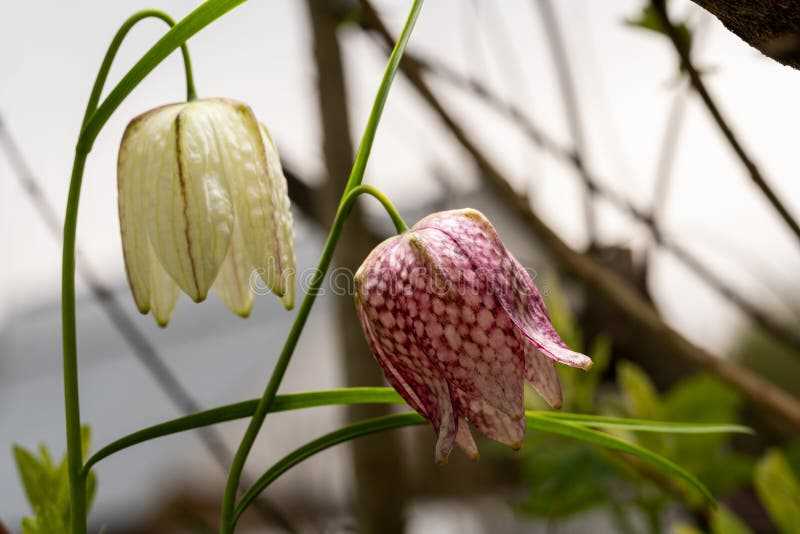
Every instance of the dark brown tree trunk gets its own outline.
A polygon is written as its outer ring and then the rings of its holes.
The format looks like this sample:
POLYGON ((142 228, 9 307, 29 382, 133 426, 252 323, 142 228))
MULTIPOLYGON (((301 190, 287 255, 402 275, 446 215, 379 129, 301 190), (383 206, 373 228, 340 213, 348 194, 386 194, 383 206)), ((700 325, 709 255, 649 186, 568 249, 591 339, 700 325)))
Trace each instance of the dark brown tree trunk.
MULTIPOLYGON (((350 7, 347 1, 333 0, 306 0, 313 32, 314 56, 317 67, 317 83, 323 142, 323 150, 328 179, 316 204, 322 220, 332 221, 339 198, 346 182, 354 157, 349 120, 345 76, 337 34, 338 21, 341 11, 350 7)), ((361 532, 401 533, 403 529, 403 515, 405 488, 401 445, 397 433, 386 433, 359 439, 352 443, 358 513, 361 532)), ((383 378, 380 369, 369 352, 355 314, 352 294, 336 296, 331 294, 330 298, 336 299, 336 319, 339 323, 340 343, 345 378, 348 385, 358 386, 383 384, 383 378)), ((335 260, 337 267, 349 269, 352 274, 376 243, 369 237, 373 234, 364 226, 362 212, 356 208, 351 214, 336 251, 335 260)), ((390 408, 383 406, 355 406, 349 409, 351 419, 362 419, 386 414, 390 408)))

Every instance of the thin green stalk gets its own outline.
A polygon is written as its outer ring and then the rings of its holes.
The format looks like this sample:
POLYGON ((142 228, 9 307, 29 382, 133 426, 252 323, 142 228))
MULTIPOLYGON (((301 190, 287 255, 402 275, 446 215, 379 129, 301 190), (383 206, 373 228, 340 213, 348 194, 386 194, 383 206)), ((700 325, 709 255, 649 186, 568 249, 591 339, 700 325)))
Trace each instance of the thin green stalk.
POLYGON ((406 230, 407 226, 387 197, 371 185, 357 185, 346 193, 338 210, 307 293, 302 302, 263 394, 256 408, 231 465, 222 504, 221 517, 221 533, 232 533, 234 526, 233 517, 236 495, 243 469, 250 451, 267 415, 272 408, 276 395, 304 327, 331 262, 336 245, 341 235, 343 226, 357 198, 362 194, 369 194, 378 199, 390 215, 398 231, 402 232, 406 230))
POLYGON ((422 6, 423 0, 414 0, 412 6, 401 33, 391 53, 386 67, 361 139, 354 163, 341 200, 340 207, 344 201, 344 195, 362 182, 367 163, 378 125, 390 88, 422 6))
POLYGON ((187 84, 187 94, 190 99, 195 95, 189 58, 185 43, 189 37, 238 5, 245 0, 208 0, 171 28, 134 66, 115 87, 99 107, 97 105, 115 55, 125 36, 133 25, 144 18, 154 16, 170 24, 173 20, 161 12, 147 11, 138 13, 125 22, 112 41, 94 83, 76 146, 71 175, 63 233, 62 272, 62 324, 63 368, 68 471, 70 487, 71 534, 85 534, 87 530, 85 479, 82 475, 82 457, 80 433, 80 413, 75 306, 75 250, 80 194, 86 160, 96 137, 111 115, 128 94, 164 59, 178 47, 183 47, 187 84))
MULTIPOLYGON (((111 42, 101 64, 84 115, 82 126, 85 126, 91 116, 96 110, 111 67, 118 51, 130 30, 139 22, 148 18, 156 18, 165 22, 170 28, 175 26, 174 19, 162 11, 154 9, 147 9, 138 12, 129 17, 120 27, 111 42)), ((186 81, 187 101, 195 100, 196 94, 190 56, 187 45, 183 42, 181 49, 186 81)))
POLYGON ((78 146, 85 152, 89 152, 98 134, 113 113, 124 100, 143 79, 170 54, 198 32, 234 8, 247 0, 207 0, 199 6, 176 24, 160 39, 155 43, 115 86, 83 126, 78 146))
POLYGON ((74 158, 66 211, 63 236, 62 277, 62 307, 63 380, 64 384, 67 456, 70 491, 70 502, 72 534, 86 534, 87 529, 86 496, 84 479, 81 475, 82 457, 81 432, 75 310, 75 251, 76 229, 81 183, 88 153, 76 150, 74 158))

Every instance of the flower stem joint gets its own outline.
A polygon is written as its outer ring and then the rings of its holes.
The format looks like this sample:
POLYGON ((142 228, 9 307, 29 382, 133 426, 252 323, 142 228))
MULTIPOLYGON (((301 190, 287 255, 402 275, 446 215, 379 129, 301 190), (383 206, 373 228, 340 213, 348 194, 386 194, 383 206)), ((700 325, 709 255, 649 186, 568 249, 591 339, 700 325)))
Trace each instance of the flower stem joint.
POLYGON ((591 366, 591 358, 569 349, 553 328, 543 301, 530 275, 505 248, 491 223, 478 211, 467 209, 435 213, 421 220, 407 232, 384 241, 373 250, 356 273, 356 309, 371 349, 388 381, 409 404, 431 422, 438 435, 435 451, 436 462, 445 463, 455 443, 472 459, 479 454, 468 423, 487 437, 519 449, 525 431, 523 384, 527 381, 553 408, 561 405, 562 393, 554 362, 585 369, 591 366))
POLYGON ((246 318, 252 309, 253 298, 249 280, 256 272, 289 310, 294 304, 295 257, 293 248, 292 219, 286 181, 276 148, 266 128, 259 123, 248 106, 232 100, 213 98, 161 106, 139 116, 130 122, 123 136, 118 159, 119 215, 127 277, 138 309, 143 313, 152 312, 158 324, 164 327, 168 323, 180 289, 197 302, 204 301, 212 286, 229 309, 246 318))

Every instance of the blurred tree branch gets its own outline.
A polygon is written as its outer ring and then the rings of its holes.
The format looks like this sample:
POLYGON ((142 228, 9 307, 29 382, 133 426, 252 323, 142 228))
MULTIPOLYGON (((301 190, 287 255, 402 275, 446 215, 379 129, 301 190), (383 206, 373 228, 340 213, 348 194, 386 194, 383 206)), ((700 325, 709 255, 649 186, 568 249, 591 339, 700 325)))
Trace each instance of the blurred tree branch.
MULTIPOLYGON (((611 189, 603 185, 603 181, 594 176, 586 167, 577 174, 586 184, 587 188, 605 199, 649 230, 655 242, 665 250, 670 253, 694 274, 736 307, 751 320, 770 335, 794 348, 800 348, 800 333, 775 319, 739 293, 709 268, 695 255, 682 245, 665 235, 655 214, 649 214, 642 211, 611 189)), ((576 151, 561 145, 532 122, 519 107, 500 98, 481 82, 465 77, 445 64, 419 58, 412 53, 408 52, 409 61, 413 62, 420 73, 429 73, 439 77, 455 86, 470 92, 518 126, 523 133, 535 144, 552 155, 570 165, 578 166, 580 159, 576 151)), ((385 43, 384 35, 378 32, 385 43)))
MULTIPOLYGON (((796 430, 800 430, 800 401, 749 370, 727 360, 719 358, 692 343, 666 324, 646 301, 618 275, 603 267, 590 257, 576 252, 533 212, 527 196, 514 190, 509 181, 489 160, 461 126, 442 105, 423 78, 420 66, 411 55, 406 55, 400 66, 404 74, 457 140, 470 154, 493 188, 523 220, 560 265, 592 291, 593 295, 606 301, 609 306, 624 315, 637 335, 646 336, 655 341, 654 348, 666 362, 675 357, 717 376, 738 390, 746 399, 787 423, 796 430)), ((380 35, 389 48, 395 41, 368 0, 360 0, 363 10, 363 24, 380 35)))
POLYGON ((715 16, 733 33, 765 55, 785 65, 800 69, 800 10, 794 0, 692 0, 715 16))
POLYGON ((584 215, 590 249, 597 246, 597 223, 593 201, 595 190, 592 180, 587 176, 588 172, 585 164, 587 152, 576 86, 572 73, 568 52, 565 44, 557 14, 550 0, 534 0, 542 19, 542 24, 552 59, 557 75, 561 96, 573 146, 571 161, 580 177, 585 189, 583 198, 584 206, 584 215))
MULTIPOLYGON (((724 118, 716 103, 710 94, 702 79, 700 74, 691 62, 690 52, 684 44, 677 30, 668 17, 665 0, 652 0, 652 5, 660 19, 665 32, 674 46, 679 57, 682 68, 687 72, 692 85, 712 117, 715 123, 747 171, 751 180, 759 189, 800 242, 800 226, 767 182, 758 167, 747 153, 730 126, 724 118)), ((791 9, 796 20, 800 17, 798 8, 795 4, 791 9)), ((777 4, 779 2, 767 2, 763 1, 759 3, 777 4)), ((742 7, 746 4, 741 1, 742 7)), ((741 2, 731 2, 737 4, 741 2)))

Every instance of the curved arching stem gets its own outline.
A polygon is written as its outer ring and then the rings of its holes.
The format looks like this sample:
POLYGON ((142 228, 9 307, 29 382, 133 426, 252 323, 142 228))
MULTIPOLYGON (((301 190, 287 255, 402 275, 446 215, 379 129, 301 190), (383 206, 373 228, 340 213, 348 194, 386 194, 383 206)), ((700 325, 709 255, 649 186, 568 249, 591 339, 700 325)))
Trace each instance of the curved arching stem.
MULTIPOLYGON (((162 19, 171 29, 176 24, 173 18, 164 12, 156 9, 146 9, 131 15, 120 27, 112 40, 104 57, 94 83, 84 115, 82 128, 85 126, 91 116, 96 110, 111 67, 118 51, 127 35, 134 26, 141 21, 150 18, 162 19)), ((195 100, 196 96, 191 60, 187 45, 184 43, 180 45, 185 72, 187 101, 195 100)))
POLYGON ((173 21, 162 12, 148 11, 138 13, 126 21, 113 39, 94 84, 76 146, 72 169, 64 225, 62 255, 62 289, 61 293, 63 369, 68 472, 70 485, 70 521, 72 534, 85 534, 87 530, 85 479, 82 475, 81 425, 80 414, 75 307, 75 251, 78 209, 83 176, 86 160, 96 137, 111 115, 132 90, 159 64, 178 47, 184 47, 184 65, 187 70, 187 94, 193 99, 194 90, 188 53, 184 43, 194 34, 245 0, 208 0, 171 28, 128 72, 101 104, 97 105, 115 55, 125 36, 135 23, 147 17, 158 17, 169 24, 173 21))
POLYGON ((372 185, 357 185, 344 195, 325 243, 320 259, 309 286, 263 394, 257 405, 232 463, 223 499, 221 517, 221 533, 231 533, 234 526, 234 511, 236 492, 246 460, 267 415, 273 408, 277 393, 290 361, 330 265, 335 248, 341 235, 343 226, 357 198, 363 194, 368 194, 376 198, 383 206, 392 219, 398 232, 401 233, 407 230, 407 226, 387 197, 372 185))

